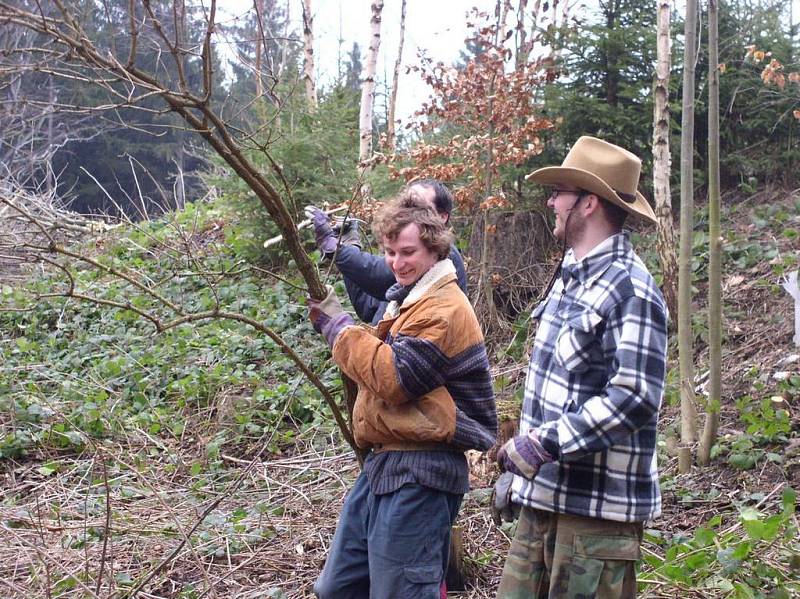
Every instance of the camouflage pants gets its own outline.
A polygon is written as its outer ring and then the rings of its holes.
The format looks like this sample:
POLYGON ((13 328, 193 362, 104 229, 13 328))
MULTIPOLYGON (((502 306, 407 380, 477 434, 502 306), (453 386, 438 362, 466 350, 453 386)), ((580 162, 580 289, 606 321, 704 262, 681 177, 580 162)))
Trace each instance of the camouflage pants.
POLYGON ((635 562, 641 557, 640 548, 643 532, 643 523, 624 523, 542 511, 525 507, 521 512, 517 529, 505 564, 497 599, 632 599, 636 594, 635 562))

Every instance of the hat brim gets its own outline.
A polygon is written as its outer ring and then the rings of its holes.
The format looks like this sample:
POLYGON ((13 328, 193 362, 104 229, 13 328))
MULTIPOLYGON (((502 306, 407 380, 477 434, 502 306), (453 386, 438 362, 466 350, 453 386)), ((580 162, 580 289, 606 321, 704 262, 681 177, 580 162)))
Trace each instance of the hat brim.
POLYGON ((635 193, 636 201, 629 203, 623 200, 614 189, 609 186, 601 179, 589 171, 572 167, 545 167, 537 170, 527 175, 526 179, 543 185, 570 184, 595 194, 607 200, 623 209, 629 213, 642 218, 655 225, 657 221, 654 211, 646 199, 637 189, 635 193))

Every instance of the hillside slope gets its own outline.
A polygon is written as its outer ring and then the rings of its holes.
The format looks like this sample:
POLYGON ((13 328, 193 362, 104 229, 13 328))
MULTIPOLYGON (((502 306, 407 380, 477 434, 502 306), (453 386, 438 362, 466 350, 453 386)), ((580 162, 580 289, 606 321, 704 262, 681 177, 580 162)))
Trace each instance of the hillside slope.
MULTIPOLYGON (((178 311, 186 315, 225 310, 245 315, 275 330, 329 386, 339 385, 326 348, 305 320, 304 291, 286 266, 278 276, 247 264, 234 250, 232 216, 219 206, 198 204, 171 219, 108 232, 70 247, 84 262, 51 255, 63 268, 18 269, 28 275, 24 285, 4 278, 0 290, 0 470, 0 584, 6 597, 125 597, 142 590, 148 597, 307 598, 324 560, 344 495, 359 471, 357 462, 332 423, 330 408, 275 343, 242 323, 213 317, 180 323, 160 333, 144 312, 163 324, 178 311), (165 303, 142 291, 155 289, 165 303)), ((664 515, 649 525, 641 580, 644 597, 800 597, 800 555, 793 489, 800 489, 800 348, 792 346, 793 306, 777 279, 800 266, 800 196, 778 192, 725 200, 725 335, 721 437, 712 466, 679 476, 670 448, 677 420, 676 374, 672 369, 663 411, 659 458, 664 496, 664 515)), ((463 598, 493 597, 514 525, 494 526, 488 512, 488 496, 497 470, 484 456, 473 456, 473 491, 465 499, 460 519, 470 576, 463 598)), ((702 398, 705 381, 705 243, 699 232, 695 242, 697 386, 702 398)), ((504 359, 496 378, 504 396, 515 394, 526 365, 504 359)), ((643 258, 654 265, 647 236, 638 236, 643 258)))

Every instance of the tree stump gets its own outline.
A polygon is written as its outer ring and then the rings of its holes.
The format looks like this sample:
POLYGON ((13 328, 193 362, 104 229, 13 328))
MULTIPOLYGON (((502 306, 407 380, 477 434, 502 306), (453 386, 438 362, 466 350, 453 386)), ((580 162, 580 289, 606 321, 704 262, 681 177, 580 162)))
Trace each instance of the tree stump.
MULTIPOLYGON (((469 262, 471 275, 475 273, 475 267, 481 263, 481 254, 484 247, 484 234, 490 235, 491 258, 487 275, 491 280, 494 304, 503 317, 513 320, 536 298, 546 284, 552 271, 553 253, 558 249, 544 215, 536 211, 519 212, 511 211, 497 211, 490 214, 488 231, 482 214, 477 217, 473 226, 468 248, 465 254, 469 262)), ((471 291, 475 291, 474 282, 471 277, 471 291)), ((476 312, 480 312, 480 307, 476 307, 476 312)))
POLYGON ((462 591, 466 590, 466 582, 467 576, 465 560, 465 553, 463 545, 463 530, 461 526, 452 526, 451 533, 449 559, 447 572, 445 577, 445 581, 448 591, 462 591))

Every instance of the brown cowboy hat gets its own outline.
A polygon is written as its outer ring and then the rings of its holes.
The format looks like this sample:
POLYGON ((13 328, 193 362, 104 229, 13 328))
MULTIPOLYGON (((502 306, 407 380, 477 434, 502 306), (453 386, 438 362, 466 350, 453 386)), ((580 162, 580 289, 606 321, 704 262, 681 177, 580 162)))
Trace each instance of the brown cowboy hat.
POLYGON ((588 136, 582 136, 573 145, 560 167, 547 167, 539 169, 527 175, 526 179, 545 185, 570 184, 603 198, 632 214, 655 224, 657 221, 653 210, 643 195, 637 191, 641 167, 641 160, 629 151, 600 139, 588 136))

